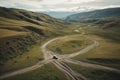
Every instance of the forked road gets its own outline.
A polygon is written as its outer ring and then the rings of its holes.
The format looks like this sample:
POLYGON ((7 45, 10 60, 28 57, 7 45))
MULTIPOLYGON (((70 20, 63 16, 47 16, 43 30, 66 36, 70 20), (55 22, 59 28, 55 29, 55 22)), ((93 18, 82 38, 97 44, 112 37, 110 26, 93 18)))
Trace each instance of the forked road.
POLYGON ((71 59, 69 59, 80 54, 86 53, 88 51, 94 48, 94 47, 99 45, 99 42, 95 41, 94 42, 94 43, 79 51, 71 54, 65 55, 60 55, 47 49, 47 48, 46 46, 50 43, 60 38, 60 37, 57 38, 53 38, 55 39, 50 40, 41 46, 42 50, 44 54, 44 60, 39 62, 36 64, 30 67, 29 67, 22 69, 12 72, 4 74, 0 76, 0 80, 1 80, 8 77, 24 73, 29 71, 34 70, 44 65, 45 64, 52 62, 52 63, 56 65, 56 67, 57 67, 62 71, 64 72, 67 77, 68 80, 88 80, 87 78, 71 69, 69 66, 64 63, 64 62, 68 62, 76 64, 83 66, 86 66, 95 68, 97 67, 101 69, 104 69, 117 72, 120 73, 120 70, 119 70, 112 68, 99 65, 92 64, 90 63, 86 63, 71 59), (58 58, 59 59, 54 60, 56 59, 52 59, 55 54, 58 58))

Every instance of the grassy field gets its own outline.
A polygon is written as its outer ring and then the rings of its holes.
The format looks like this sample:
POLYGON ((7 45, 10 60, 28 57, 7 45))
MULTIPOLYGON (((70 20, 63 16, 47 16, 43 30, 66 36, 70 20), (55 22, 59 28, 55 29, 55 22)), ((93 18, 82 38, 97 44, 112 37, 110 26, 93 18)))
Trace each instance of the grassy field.
POLYGON ((40 68, 35 70, 31 71, 30 72, 19 75, 13 76, 14 77, 10 77, 6 79, 3 80, 25 80, 23 79, 30 80, 67 80, 65 75, 57 68, 55 67, 56 66, 51 63, 50 63, 48 64, 47 64, 40 68))
MULTIPOLYGON (((101 44, 88 52, 74 57, 74 59, 85 61, 87 62, 99 64, 113 67, 118 68, 120 69, 120 40, 119 27, 114 27, 107 29, 107 27, 103 28, 105 29, 97 28, 98 26, 92 24, 72 23, 74 24, 68 23, 64 23, 64 21, 57 19, 51 17, 44 14, 36 13, 33 12, 20 9, 9 9, 0 7, 0 59, 0 73, 12 71, 33 65, 41 60, 43 60, 43 54, 41 51, 40 47, 43 43, 51 38, 53 38, 59 36, 68 35, 70 36, 65 36, 51 43, 47 46, 49 49, 57 53, 62 54, 69 54, 80 50, 84 48, 88 45, 92 44, 92 40, 96 40, 101 44), (75 34, 77 35, 72 35, 75 34)), ((24 80, 22 79, 31 80, 66 80, 65 75, 52 64, 48 64, 44 66, 43 67, 33 71, 6 79, 7 80, 24 80)), ((83 67, 71 64, 67 64, 69 65, 74 69, 92 80, 117 80, 118 74, 113 73, 111 72, 100 70, 88 68, 83 68, 83 67)))
POLYGON ((86 24, 78 23, 71 23, 73 24, 69 24, 68 27, 64 28, 63 31, 64 32, 68 34, 81 34, 83 31, 82 27, 86 26, 84 25, 86 24))
POLYGON ((87 39, 87 38, 82 35, 78 34, 80 35, 73 35, 61 37, 61 38, 56 40, 53 42, 52 42, 47 46, 48 48, 49 49, 60 54, 68 54, 79 51, 80 50, 84 48, 88 45, 92 44, 92 41, 87 39))
POLYGON ((89 67, 83 67, 79 65, 69 63, 65 63, 72 68, 72 69, 81 74, 90 80, 120 80, 119 74, 112 72, 104 70, 97 69, 89 67))
POLYGON ((81 54, 78 56, 74 57, 74 59, 85 61, 93 63, 95 63, 99 64, 113 67, 118 68, 120 69, 120 44, 119 46, 120 42, 120 36, 119 38, 120 34, 118 30, 119 30, 118 26, 116 29, 116 26, 111 28, 106 29, 102 29, 102 26, 101 26, 94 24, 84 24, 78 23, 70 25, 70 28, 69 26, 68 31, 70 31, 74 33, 75 31, 73 30, 78 30, 80 31, 75 33, 80 34, 84 36, 85 37, 86 37, 91 40, 95 40, 99 42, 101 44, 88 52, 83 54, 81 54))
POLYGON ((36 45, 32 46, 30 50, 27 52, 25 52, 25 53, 14 58, 7 61, 4 65, 0 66, 0 72, 7 72, 16 70, 22 68, 33 65, 34 64, 38 62, 39 61, 43 60, 43 53, 41 51, 40 45, 36 45))
POLYGON ((93 63, 96 63, 109 66, 117 68, 120 68, 120 46, 118 41, 116 41, 102 37, 94 35, 87 35, 90 36, 89 38, 96 40, 100 43, 100 45, 91 50, 86 53, 78 55, 79 56, 74 57, 74 59, 85 61, 93 63))

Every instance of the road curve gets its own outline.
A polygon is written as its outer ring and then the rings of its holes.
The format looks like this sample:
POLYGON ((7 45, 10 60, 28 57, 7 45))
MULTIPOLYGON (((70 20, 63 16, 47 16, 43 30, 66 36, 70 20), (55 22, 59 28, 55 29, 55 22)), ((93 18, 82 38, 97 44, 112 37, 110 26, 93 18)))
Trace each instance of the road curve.
POLYGON ((99 42, 95 41, 93 41, 93 44, 89 45, 83 49, 77 52, 71 54, 63 55, 64 58, 71 58, 76 56, 87 52, 95 47, 99 45, 99 42))
MULTIPOLYGON (((57 38, 52 39, 47 42, 41 46, 41 48, 44 54, 44 60, 37 63, 37 64, 30 67, 29 67, 15 71, 10 73, 6 73, 6 74, 0 76, 0 79, 2 79, 12 76, 24 73, 38 68, 44 65, 45 64, 46 64, 53 61, 52 58, 53 55, 55 55, 59 56, 60 60, 63 58, 67 58, 65 59, 73 57, 86 52, 93 48, 95 45, 96 47, 96 42, 93 42, 95 43, 87 47, 82 50, 81 50, 78 52, 68 55, 60 55, 52 51, 48 50, 46 46, 53 41, 54 41, 60 38, 61 37, 57 37, 57 38)), ((67 68, 60 63, 58 64, 57 62, 57 65, 54 61, 54 64, 64 72, 66 73, 66 69, 67 71, 67 74, 72 75, 70 76, 73 77, 73 80, 75 79, 79 80, 81 80, 80 79, 80 73, 79 75, 79 79, 78 78, 78 76, 76 76, 76 73, 72 74, 74 73, 70 74, 72 73, 68 71, 70 70, 67 69, 68 67, 67 68), (65 70, 62 70, 63 67, 65 70)), ((87 80, 85 77, 84 78, 84 80, 87 80)), ((82 80, 83 76, 81 76, 81 78, 82 80)))
MULTIPOLYGON (((53 41, 54 41, 60 38, 60 37, 59 38, 54 38, 54 39, 50 40, 44 44, 43 46, 41 47, 44 54, 44 58, 45 58, 45 60, 51 59, 54 55, 57 55, 59 58, 58 60, 53 60, 53 62, 52 62, 53 64, 56 65, 56 67, 58 67, 64 73, 65 73, 65 75, 67 75, 68 80, 70 80, 72 78, 72 80, 89 80, 83 76, 78 73, 74 72, 71 68, 64 63, 63 62, 61 62, 61 60, 64 57, 48 49, 48 50, 46 46, 53 41), (63 64, 64 64, 64 65, 63 64), (66 65, 66 66, 65 65, 66 65)), ((64 56, 65 57, 65 56, 64 56)))
POLYGON ((52 52, 45 49, 47 49, 46 46, 47 45, 51 42, 57 39, 58 38, 53 38, 55 39, 50 40, 41 46, 42 50, 44 54, 44 60, 42 61, 40 61, 36 64, 32 66, 21 69, 11 72, 5 73, 1 75, 0 76, 0 80, 8 77, 14 76, 20 74, 22 74, 29 71, 34 70, 44 65, 45 64, 46 64, 52 61, 51 57, 52 57, 51 53, 49 52, 52 52), (51 54, 48 54, 49 53, 51 54))
POLYGON ((10 73, 6 73, 6 74, 0 76, 0 79, 2 79, 12 76, 24 73, 38 68, 44 65, 45 64, 52 62, 54 64, 62 71, 65 73, 66 76, 67 74, 68 80, 72 78, 74 80, 88 80, 87 78, 76 72, 72 70, 69 66, 64 63, 63 63, 65 59, 66 62, 70 62, 76 64, 80 64, 84 66, 91 66, 89 67, 98 66, 99 68, 103 68, 108 70, 112 70, 116 71, 115 69, 106 67, 105 66, 95 65, 88 63, 86 63, 75 60, 69 59, 76 56, 77 56, 77 55, 85 53, 97 46, 99 45, 99 42, 95 41, 93 41, 94 43, 79 51, 71 54, 64 55, 60 55, 52 51, 49 50, 49 48, 48 50, 46 46, 53 41, 54 41, 60 38, 61 37, 57 37, 57 38, 52 39, 47 42, 41 46, 42 51, 44 54, 44 60, 39 62, 36 64, 30 67, 29 67, 15 71, 10 73), (60 58, 57 60, 55 60, 51 58, 55 55, 56 55, 60 58))
POLYGON ((44 59, 47 60, 52 58, 52 54, 53 55, 51 51, 46 48, 47 45, 52 42, 60 38, 55 38, 53 39, 52 39, 47 42, 41 46, 42 51, 44 54, 44 59))

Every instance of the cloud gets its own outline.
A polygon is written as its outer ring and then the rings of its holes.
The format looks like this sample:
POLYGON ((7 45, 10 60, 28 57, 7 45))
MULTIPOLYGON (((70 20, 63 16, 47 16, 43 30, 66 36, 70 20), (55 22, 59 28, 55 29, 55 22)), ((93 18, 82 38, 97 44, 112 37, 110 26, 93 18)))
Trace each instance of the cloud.
POLYGON ((35 11, 82 11, 89 10, 98 9, 112 7, 120 7, 120 1, 118 0, 19 0, 21 1, 15 0, 0 0, 0 6, 9 7, 19 8, 24 9, 35 11))

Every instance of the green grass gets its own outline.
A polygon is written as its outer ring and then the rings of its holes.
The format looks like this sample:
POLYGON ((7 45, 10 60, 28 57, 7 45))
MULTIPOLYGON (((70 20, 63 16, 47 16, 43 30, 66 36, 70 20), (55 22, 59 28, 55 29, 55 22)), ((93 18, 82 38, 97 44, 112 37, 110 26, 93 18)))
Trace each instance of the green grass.
POLYGON ((42 67, 32 71, 22 74, 7 78, 8 79, 3 79, 6 80, 25 80, 23 79, 28 80, 67 80, 65 75, 62 73, 64 72, 62 72, 51 63, 47 64, 42 67))
POLYGON ((48 46, 48 50, 49 49, 60 54, 68 54, 79 51, 80 50, 86 47, 86 46, 91 44, 92 42, 92 41, 87 39, 87 38, 82 35, 78 34, 80 35, 73 35, 61 37, 53 42, 52 42, 49 44, 48 44, 47 48, 48 46))
MULTIPOLYGON (((120 65, 119 60, 120 56, 119 33, 113 32, 112 31, 114 28, 114 31, 120 31, 113 27, 110 32, 107 30, 103 31, 102 29, 98 28, 96 30, 96 25, 86 24, 81 24, 77 23, 68 25, 67 26, 60 20, 55 19, 46 15, 32 12, 18 9, 11 9, 1 8, 0 11, 1 12, 0 17, 0 31, 1 37, 0 42, 0 61, 0 71, 3 72, 11 71, 33 65, 38 62, 38 61, 43 59, 43 55, 41 51, 40 46, 45 41, 49 38, 55 37, 55 36, 68 34, 72 36, 66 36, 49 44, 48 48, 53 51, 57 52, 61 54, 67 54, 75 52, 83 48, 92 43, 93 42, 90 41, 94 39, 99 41, 100 42, 100 46, 96 47, 88 52, 75 57, 74 59, 100 64, 110 66, 117 68, 120 68, 120 65), (88 34, 92 34, 101 36, 103 37, 93 36, 88 34), (36 46, 35 44, 35 43, 40 42, 41 44, 36 46), (89 39, 85 37, 86 33, 88 35, 89 39), (77 34, 79 35, 74 36, 70 34, 77 34), (27 35, 25 34, 27 33, 31 33, 32 34, 27 35), (34 44, 33 48, 29 48, 34 44), (87 25, 90 25, 94 28, 92 28, 87 25), (80 35, 79 34, 82 34, 82 36, 80 35), (29 52, 26 51, 30 50, 29 51, 29 52), (84 27, 87 26, 89 27, 84 27), (78 30, 77 32, 75 31, 78 30), (15 50, 10 50, 13 49, 15 50)), ((44 80, 48 79, 51 80, 56 79, 54 80, 58 79, 52 76, 56 75, 55 72, 60 72, 54 67, 49 67, 53 65, 50 65, 50 63, 47 67, 45 66, 41 68, 40 67, 40 71, 35 70, 36 74, 34 74, 34 72, 29 73, 9 78, 12 80, 22 80, 26 78, 26 79, 31 80, 35 80, 39 79, 44 80), (42 73, 44 74, 39 74, 39 71, 42 73), (32 78, 29 76, 33 76, 32 78), (56 70, 53 69, 55 68, 56 70), (50 72, 47 71, 49 70, 50 72)), ((99 75, 103 73, 104 73, 104 71, 100 72, 102 71, 97 70, 99 75)), ((60 80, 65 80, 61 77, 60 75, 60 80)))
POLYGON ((43 60, 43 54, 41 50, 40 45, 34 45, 36 46, 32 46, 32 48, 29 48, 31 49, 27 52, 25 52, 25 53, 14 58, 7 61, 4 65, 0 66, 0 72, 7 72, 12 71, 26 67, 33 65, 38 62, 42 60, 43 60))
POLYGON ((0 43, 0 72, 4 72, 11 71, 18 69, 24 68, 25 67, 30 66, 36 63, 40 60, 44 58, 43 57, 42 53, 40 49, 41 44, 43 44, 43 42, 58 35, 63 34, 63 33, 59 31, 64 27, 65 27, 62 20, 59 20, 51 17, 45 14, 28 11, 20 9, 11 9, 0 7, 0 43), (33 48, 30 47, 33 46, 33 48), (36 45, 37 43, 37 47, 36 45))
POLYGON ((74 57, 74 59, 85 61, 93 63, 95 63, 99 64, 113 67, 118 68, 120 69, 120 46, 118 42, 112 41, 110 40, 112 39, 107 39, 102 37, 90 35, 87 36, 91 36, 89 38, 96 40, 100 43, 100 45, 91 50, 86 53, 78 55, 79 56, 74 57))
POLYGON ((82 28, 88 25, 80 23, 71 23, 73 24, 69 24, 68 27, 62 29, 63 32, 70 35, 77 34, 83 34, 84 30, 82 28), (77 31, 76 32, 76 30, 77 30, 77 31))
POLYGON ((81 74, 90 80, 119 80, 120 78, 119 76, 120 74, 109 71, 97 69, 89 67, 83 67, 79 65, 69 63, 65 63, 72 68, 72 69, 81 74))

